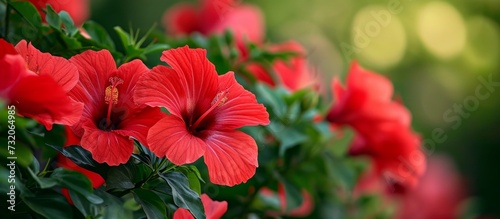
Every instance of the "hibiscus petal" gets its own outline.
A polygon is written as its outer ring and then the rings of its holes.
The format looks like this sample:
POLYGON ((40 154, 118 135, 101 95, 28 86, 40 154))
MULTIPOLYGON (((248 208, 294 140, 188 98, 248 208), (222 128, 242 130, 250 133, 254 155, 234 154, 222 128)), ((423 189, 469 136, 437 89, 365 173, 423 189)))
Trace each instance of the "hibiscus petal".
POLYGON ((117 130, 113 131, 123 136, 131 136, 139 140, 142 144, 147 145, 147 137, 149 129, 161 119, 165 114, 161 112, 160 108, 153 108, 147 107, 142 110, 135 113, 126 117, 124 117, 117 130))
POLYGON ((19 114, 25 116, 33 118, 44 125, 49 131, 54 123, 66 125, 72 125, 79 121, 82 114, 83 104, 75 101, 68 97, 62 88, 48 75, 33 75, 22 78, 12 89, 10 95, 11 99, 10 102, 15 105, 19 114))
MULTIPOLYGON (((15 55, 7 54, 2 57, 0 53, 0 68, 3 70, 0 74, 0 96, 8 102, 10 99, 9 94, 14 86, 24 77, 30 75, 36 75, 28 70, 27 71, 24 59, 19 55, 15 55)), ((2 45, 2 49, 7 48, 2 45)), ((0 45, 2 41, 0 38, 0 45)))
POLYGON ((211 182, 215 184, 231 186, 245 182, 253 176, 258 166, 257 155, 257 145, 252 137, 240 131, 234 130, 225 132, 211 131, 207 134, 205 141, 207 145, 207 149, 204 155, 204 160, 207 166, 211 182))
POLYGON ((264 67, 259 64, 255 63, 251 63, 246 66, 246 70, 252 74, 258 81, 270 86, 273 87, 275 86, 275 83, 271 77, 269 73, 264 67))
POLYGON ((204 18, 199 22, 201 22, 206 26, 210 26, 219 22, 226 18, 226 16, 229 12, 235 8, 235 0, 201 0, 200 3, 200 17, 204 18))
POLYGON ((43 53, 37 49, 30 43, 28 44, 25 40, 21 40, 16 46, 16 50, 22 55, 26 62, 29 69, 34 72, 40 75, 48 75, 52 77, 63 89, 66 93, 74 87, 78 81, 78 71, 75 66, 65 59, 61 57, 53 56, 48 53, 43 53))
POLYGON ((346 120, 348 121, 347 115, 349 115, 348 107, 350 107, 347 105, 349 98, 345 96, 347 95, 346 89, 342 86, 337 76, 333 78, 331 88, 332 86, 333 95, 335 103, 331 111, 328 113, 327 118, 330 122, 341 123, 346 120))
POLYGON ((198 24, 199 16, 196 8, 189 4, 184 4, 180 3, 168 9, 163 16, 162 21, 163 24, 170 34, 175 35, 189 34, 198 30, 199 25, 198 24))
MULTIPOLYGON (((225 9, 223 8, 219 10, 218 16, 216 15, 215 19, 219 19, 212 23, 208 23, 204 25, 210 28, 207 34, 220 34, 229 29, 234 33, 236 41, 239 45, 244 45, 245 41, 257 42, 262 42, 264 38, 264 27, 263 16, 260 9, 256 7, 249 5, 233 5, 225 9)), ((206 17, 202 16, 205 20, 206 17)), ((219 3, 220 1, 214 1, 219 3)))
POLYGON ((178 117, 182 117, 182 111, 185 111, 186 107, 186 100, 185 102, 186 95, 184 90, 178 82, 180 80, 177 74, 173 69, 162 66, 158 66, 142 76, 136 86, 134 97, 134 101, 138 104, 145 104, 154 107, 166 107, 170 113, 178 117))
POLYGON ((228 204, 226 201, 218 202, 220 201, 213 201, 208 195, 204 194, 203 193, 200 197, 202 201, 207 219, 219 219, 224 215, 227 210, 228 204))
POLYGON ((407 108, 403 105, 397 102, 390 102, 392 103, 381 104, 376 106, 376 110, 365 108, 360 109, 359 114, 362 115, 362 118, 365 122, 365 124, 371 123, 376 123, 380 126, 385 124, 390 126, 399 125, 402 127, 410 127, 411 123, 411 114, 407 108))
MULTIPOLYGON (((111 75, 111 77, 115 76, 123 80, 123 84, 119 85, 117 88, 119 92, 119 98, 118 103, 122 106, 126 107, 130 109, 136 108, 136 105, 133 100, 134 94, 135 88, 136 90, 136 85, 139 80, 141 76, 151 71, 146 67, 142 61, 138 60, 134 60, 124 64, 120 66, 115 74, 111 75)), ((120 107, 119 105, 114 107, 120 107)))
POLYGON ((199 138, 193 135, 186 129, 186 125, 183 120, 175 116, 167 116, 156 123, 149 131, 147 138, 150 150, 160 157, 166 156, 173 164, 181 165, 194 162, 202 156, 206 149, 206 144, 199 138))
POLYGON ((232 71, 223 75, 219 76, 219 91, 228 91, 227 100, 221 106, 217 107, 214 111, 216 125, 215 130, 230 130, 243 127, 243 126, 262 125, 267 125, 270 123, 268 114, 264 105, 258 104, 255 95, 243 88, 236 80, 232 71))
POLYGON ((215 97, 217 93, 217 73, 214 66, 206 57, 206 50, 202 49, 191 49, 187 46, 174 49, 164 51, 160 59, 170 65, 174 69, 178 76, 172 83, 176 83, 180 84, 175 89, 183 89, 186 96, 186 110, 188 114, 192 115, 196 118, 201 115, 211 107, 212 97, 215 97))
POLYGON ((6 55, 10 54, 11 55, 15 55, 19 53, 15 50, 15 49, 13 45, 4 40, 5 39, 0 38, 0 59, 1 59, 6 55))
POLYGON ((80 145, 81 138, 75 134, 69 126, 65 126, 64 129, 65 127, 66 142, 65 140, 64 146, 79 145, 80 145))
POLYGON ((347 86, 349 91, 363 93, 366 97, 368 101, 385 102, 390 102, 392 99, 393 91, 393 87, 391 82, 387 78, 383 76, 369 71, 364 69, 355 61, 353 61, 350 68, 349 73, 347 80, 347 86))
POLYGON ((85 131, 82 137, 81 142, 81 146, 87 150, 91 152, 93 159, 100 163, 106 163, 111 166, 115 166, 126 163, 132 155, 134 144, 132 140, 119 134, 112 131, 105 131, 98 129, 91 121, 87 121, 83 127, 85 131))
POLYGON ((416 187, 420 179, 423 175, 426 169, 425 156, 420 150, 415 150, 407 154, 402 154, 397 157, 381 158, 376 159, 374 163, 376 168, 382 176, 386 177, 386 180, 397 184, 391 186, 398 186, 404 189, 412 189, 416 187))
MULTIPOLYGON (((83 117, 92 118, 98 115, 91 115, 94 113, 99 112, 99 110, 105 103, 104 99, 105 95, 105 89, 109 83, 109 73, 116 71, 115 61, 109 51, 105 50, 97 51, 90 51, 90 50, 74 56, 69 60, 77 67, 79 74, 79 81, 75 87, 70 91, 69 95, 77 101, 85 103, 85 107, 83 113, 83 117)), ((77 133, 81 133, 81 125, 80 123, 72 129, 77 133)))
POLYGON ((184 208, 179 208, 174 212, 173 219, 194 219, 194 216, 189 212, 190 211, 184 208))
POLYGON ((423 174, 425 170, 425 157, 420 148, 420 137, 412 132, 408 127, 403 127, 396 125, 391 127, 389 126, 384 127, 384 130, 375 132, 372 130, 381 130, 377 126, 370 128, 366 126, 365 130, 360 130, 363 135, 365 145, 363 151, 358 151, 360 155, 369 155, 373 160, 378 174, 382 175, 392 182, 395 182, 404 187, 410 188, 415 186, 419 179, 423 174))

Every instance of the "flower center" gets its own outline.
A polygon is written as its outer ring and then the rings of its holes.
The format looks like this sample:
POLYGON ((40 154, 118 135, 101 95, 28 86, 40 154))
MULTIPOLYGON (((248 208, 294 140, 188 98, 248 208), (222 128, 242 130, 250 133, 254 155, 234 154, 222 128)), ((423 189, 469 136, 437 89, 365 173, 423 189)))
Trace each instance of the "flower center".
POLYGON ((106 118, 106 122, 105 126, 106 128, 110 128, 111 122, 111 114, 113 106, 117 104, 118 102, 119 92, 117 88, 118 85, 123 84, 123 80, 117 77, 111 77, 108 81, 112 84, 105 88, 105 103, 108 104, 107 114, 106 118))
POLYGON ((206 117, 210 114, 209 113, 213 111, 216 107, 221 106, 228 100, 228 96, 229 92, 226 88, 226 90, 222 91, 219 92, 214 98, 211 103, 211 107, 198 118, 194 124, 190 127, 192 131, 193 130, 196 130, 205 117, 206 117))

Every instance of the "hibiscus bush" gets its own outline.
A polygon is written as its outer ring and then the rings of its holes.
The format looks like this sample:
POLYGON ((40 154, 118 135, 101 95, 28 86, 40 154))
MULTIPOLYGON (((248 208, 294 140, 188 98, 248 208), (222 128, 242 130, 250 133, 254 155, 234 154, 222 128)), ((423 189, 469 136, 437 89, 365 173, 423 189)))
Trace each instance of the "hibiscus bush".
POLYGON ((427 162, 420 138, 411 128, 411 117, 402 100, 394 100, 393 86, 388 79, 361 66, 353 59, 345 79, 335 78, 330 87, 324 88, 322 77, 308 63, 307 51, 296 41, 268 43, 263 32, 261 13, 256 7, 228 0, 203 0, 197 5, 181 4, 170 8, 163 17, 166 33, 154 27, 146 31, 116 27, 111 31, 88 19, 86 1, 58 5, 50 1, 6 1, 0 2, 0 67, 1 138, 4 146, 0 148, 1 164, 14 164, 0 167, 2 200, 3 215, 26 218, 261 218, 299 217, 320 218, 392 218, 406 208, 402 194, 412 194, 424 174, 427 162))

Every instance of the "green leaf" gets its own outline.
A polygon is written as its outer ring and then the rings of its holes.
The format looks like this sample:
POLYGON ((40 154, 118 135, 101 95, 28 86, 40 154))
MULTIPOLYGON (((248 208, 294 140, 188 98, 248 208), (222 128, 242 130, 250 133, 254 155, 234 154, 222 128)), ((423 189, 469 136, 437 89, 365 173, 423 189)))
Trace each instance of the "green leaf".
POLYGON ((42 189, 49 188, 53 187, 57 185, 57 181, 53 179, 48 178, 38 177, 32 170, 28 168, 29 169, 27 169, 30 174, 33 178, 38 184, 42 189))
POLYGON ((18 12, 20 16, 24 18, 31 26, 37 28, 41 26, 42 24, 42 20, 38 11, 35 6, 31 3, 26 1, 27 2, 21 1, 12 1, 14 2, 9 2, 13 9, 18 12))
POLYGON ((186 177, 182 174, 178 172, 169 172, 164 174, 160 173, 160 177, 164 179, 171 188, 172 190, 172 194, 175 204, 179 207, 187 209, 193 214, 195 218, 200 219, 205 217, 204 209, 200 198, 198 194, 189 188, 189 183, 186 177))
POLYGON ((156 178, 158 179, 153 179, 148 181, 143 187, 143 188, 147 189, 160 193, 164 196, 167 195, 171 196, 172 194, 172 190, 170 186, 166 183, 166 181, 160 178, 156 178))
POLYGON ((89 216, 94 216, 96 213, 96 209, 95 205, 93 205, 83 196, 75 191, 69 190, 70 197, 73 203, 73 204, 82 214, 84 216, 87 218, 91 217, 89 216))
POLYGON ((83 29, 90 35, 92 40, 99 44, 101 46, 108 49, 112 50, 116 49, 112 39, 111 38, 108 33, 102 26, 95 22, 91 21, 88 21, 83 24, 83 29))
POLYGON ((151 53, 160 52, 166 50, 170 48, 170 46, 166 44, 153 44, 151 45, 146 47, 144 53, 145 54, 147 54, 151 53))
POLYGON ((81 173, 76 171, 72 171, 64 168, 58 168, 54 170, 51 176, 51 179, 55 179, 61 187, 64 187, 74 191, 82 195, 90 202, 94 204, 99 204, 104 203, 102 199, 93 193, 92 185, 89 179, 85 175, 81 173))
POLYGON ((124 208, 127 209, 131 210, 132 211, 137 211, 141 209, 143 207, 134 199, 130 199, 132 198, 125 200, 124 204, 124 208))
POLYGON ((134 197, 137 202, 141 205, 148 218, 167 218, 166 213, 166 206, 161 199, 155 192, 148 190, 138 188, 133 191, 134 197))
POLYGON ((46 11, 46 22, 52 27, 57 30, 60 30, 62 23, 62 21, 58 14, 54 10, 49 4, 47 4, 46 11))
POLYGON ((131 211, 124 207, 124 201, 121 199, 106 192, 101 190, 102 189, 97 189, 96 191, 95 189, 95 194, 102 198, 104 201, 104 203, 100 205, 101 209, 101 212, 100 212, 103 216, 103 218, 111 218, 128 219, 132 219, 133 215, 131 211))
POLYGON ((256 85, 256 95, 260 102, 264 103, 267 106, 265 107, 270 106, 273 113, 277 116, 281 118, 285 115, 286 109, 287 108, 286 104, 283 99, 284 94, 287 92, 282 89, 277 89, 273 90, 268 86, 260 83, 256 85))
POLYGON ((192 34, 191 33, 190 37, 193 42, 197 45, 197 47, 203 48, 207 48, 209 46, 209 42, 207 38, 199 33, 196 32, 192 34))
MULTIPOLYGON (((323 139, 330 139, 332 136, 331 124, 327 122, 317 122, 319 123, 314 123, 313 127, 323 139)), ((336 145, 332 147, 339 147, 336 145)))
MULTIPOLYGON (((201 193, 201 188, 200 181, 198 178, 199 172, 197 173, 192 171, 190 168, 184 166, 178 169, 187 177, 187 178, 189 182, 189 185, 192 190, 196 192, 200 195, 201 193)), ((196 170, 197 172, 197 169, 196 170)))
POLYGON ((151 165, 151 161, 148 156, 146 156, 142 154, 132 154, 132 158, 133 157, 138 161, 142 163, 151 167, 152 167, 151 165))
POLYGON ((199 180, 200 181, 204 183, 205 183, 205 182, 200 173, 198 169, 195 165, 190 165, 187 167, 191 170, 190 171, 196 174, 196 176, 199 180))
MULTIPOLYGON (((28 167, 35 159, 32 153, 31 149, 20 141, 16 141, 15 148, 15 157, 17 157, 16 161, 16 165, 17 164, 24 167, 28 167)), ((9 154, 9 151, 7 146, 3 147, 0 147, 0 155, 6 158, 7 157, 13 156, 9 154)), ((7 138, 1 137, 0 140, 2 142, 7 142, 8 140, 7 138)))
POLYGON ((132 177, 124 167, 120 166, 119 168, 112 168, 110 169, 106 178, 107 179, 106 184, 106 188, 109 189, 131 189, 135 187, 135 186, 131 179, 132 177))
POLYGON ((135 154, 133 154, 134 157, 144 163, 151 167, 152 167, 152 164, 154 164, 158 162, 158 157, 140 142, 138 140, 134 139, 134 142, 137 147, 141 153, 137 155, 135 154))
POLYGON ((324 165, 327 172, 327 176, 341 186, 350 190, 354 188, 356 181, 356 175, 354 171, 351 167, 347 165, 347 160, 339 158, 337 156, 330 153, 322 153, 324 165))
POLYGON ((114 29, 118 35, 121 41, 124 46, 125 47, 131 45, 133 45, 133 42, 129 34, 120 27, 119 26, 115 26, 114 29))
POLYGON ((26 205, 28 205, 32 210, 46 218, 57 219, 62 219, 73 218, 71 207, 64 196, 57 192, 53 190, 41 190, 31 197, 25 197, 21 194, 21 198, 26 205))
POLYGON ((94 172, 98 173, 102 176, 105 176, 109 170, 109 166, 108 166, 104 164, 97 163, 96 161, 92 159, 92 156, 90 152, 84 149, 80 146, 75 145, 63 148, 55 146, 49 144, 45 144, 62 153, 65 156, 70 159, 76 164, 81 167, 94 172))
POLYGON ((345 156, 350 146, 352 141, 354 138, 355 133, 352 129, 348 128, 344 128, 339 132, 342 134, 337 136, 334 142, 330 148, 329 146, 330 151, 336 155, 337 156, 345 156))
POLYGON ((36 173, 40 172, 40 166, 39 161, 35 158, 34 158, 32 163, 30 164, 28 168, 34 170, 32 171, 36 173))
POLYGON ((286 150, 287 150, 296 146, 299 144, 308 140, 308 136, 297 130, 292 127, 288 127, 278 122, 271 122, 269 126, 268 125, 269 129, 280 142, 279 155, 281 157, 285 155, 286 150))
POLYGON ((60 13, 59 11, 59 15, 63 23, 68 36, 73 36, 78 32, 78 28, 75 26, 73 21, 70 15, 65 11, 61 11, 60 13))
POLYGON ((294 103, 290 104, 287 110, 286 117, 285 117, 287 122, 290 123, 292 123, 296 122, 299 117, 301 113, 300 103, 298 102, 292 102, 294 103))

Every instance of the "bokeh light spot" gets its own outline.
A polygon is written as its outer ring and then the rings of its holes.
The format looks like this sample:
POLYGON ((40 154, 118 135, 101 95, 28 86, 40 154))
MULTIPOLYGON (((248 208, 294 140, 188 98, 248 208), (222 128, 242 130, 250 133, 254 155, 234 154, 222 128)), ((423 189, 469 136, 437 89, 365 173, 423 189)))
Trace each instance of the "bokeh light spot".
POLYGON ((352 45, 357 49, 356 56, 362 62, 380 68, 388 68, 398 63, 403 58, 407 44, 406 34, 403 26, 398 17, 390 12, 386 7, 378 6, 368 6, 359 11, 356 15, 353 23, 351 35, 352 45))
POLYGON ((428 3, 419 11, 417 19, 417 32, 424 46, 435 56, 442 59, 449 59, 454 57, 462 51, 464 47, 466 39, 466 33, 464 21, 458 11, 451 5, 449 3, 436 1, 428 3))

